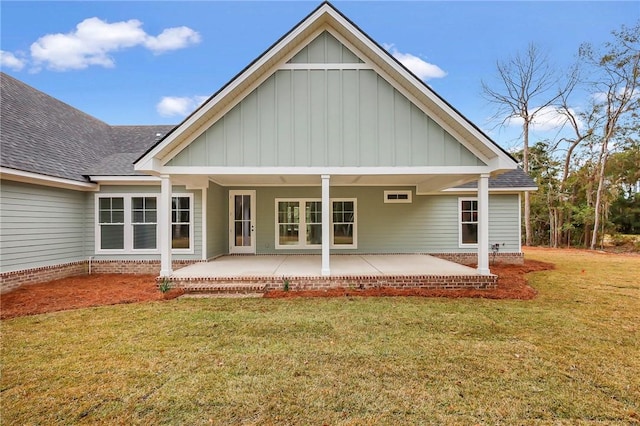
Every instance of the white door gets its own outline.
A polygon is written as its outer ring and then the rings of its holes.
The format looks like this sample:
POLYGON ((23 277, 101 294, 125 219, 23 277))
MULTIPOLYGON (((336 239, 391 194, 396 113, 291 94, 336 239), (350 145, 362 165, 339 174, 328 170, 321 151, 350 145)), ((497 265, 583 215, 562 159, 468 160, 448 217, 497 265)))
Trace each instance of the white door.
POLYGON ((244 191, 229 191, 229 253, 244 253, 255 254, 256 243, 255 242, 255 190, 248 190, 244 191))

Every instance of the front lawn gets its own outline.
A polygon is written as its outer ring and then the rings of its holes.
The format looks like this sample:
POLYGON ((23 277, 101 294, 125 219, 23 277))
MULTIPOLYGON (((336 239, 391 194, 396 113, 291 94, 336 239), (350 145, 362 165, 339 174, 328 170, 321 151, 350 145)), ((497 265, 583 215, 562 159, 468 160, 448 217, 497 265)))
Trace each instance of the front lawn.
POLYGON ((531 250, 527 257, 555 263, 558 269, 529 275, 530 282, 539 292, 537 299, 526 301, 424 298, 250 299, 186 299, 75 310, 2 321, 1 424, 459 424, 640 423, 640 257, 569 251, 531 250))

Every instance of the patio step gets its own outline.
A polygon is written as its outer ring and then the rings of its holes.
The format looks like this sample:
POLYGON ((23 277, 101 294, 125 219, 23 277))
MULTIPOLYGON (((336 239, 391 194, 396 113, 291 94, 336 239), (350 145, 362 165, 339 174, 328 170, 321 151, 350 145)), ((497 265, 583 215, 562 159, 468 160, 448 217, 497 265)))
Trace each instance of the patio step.
POLYGON ((236 295, 254 295, 258 294, 263 295, 266 291, 266 285, 253 283, 235 283, 231 284, 227 283, 205 282, 200 282, 198 283, 191 283, 181 286, 184 290, 186 294, 203 294, 236 295))

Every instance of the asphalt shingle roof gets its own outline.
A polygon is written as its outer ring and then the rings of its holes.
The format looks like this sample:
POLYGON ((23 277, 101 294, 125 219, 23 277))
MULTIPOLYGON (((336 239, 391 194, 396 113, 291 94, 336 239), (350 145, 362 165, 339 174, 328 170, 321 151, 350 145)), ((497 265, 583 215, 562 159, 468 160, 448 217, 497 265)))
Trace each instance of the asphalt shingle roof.
MULTIPOLYGON (((518 168, 518 169, 508 171, 495 177, 491 177, 489 180, 489 189, 502 188, 534 188, 538 186, 533 179, 526 173, 522 169, 518 168)), ((477 188, 477 181, 473 181, 456 187, 457 188, 468 188, 473 189, 477 188)))
POLYGON ((134 175, 133 161, 150 146, 174 126, 111 126, 48 95, 4 73, 0 73, 0 165, 8 168, 78 181, 87 181, 86 175, 96 174, 119 175, 134 175), (124 152, 132 155, 123 156, 124 152))
MULTIPOLYGON (((5 74, 0 72, 0 165, 8 168, 79 181, 88 181, 87 176, 126 176, 139 175, 133 168, 133 162, 175 127, 170 125, 126 126, 111 126, 5 74)), ((519 168, 489 179, 489 188, 512 188, 535 187, 535 182, 519 168)), ((477 188, 477 182, 471 182, 458 188, 477 188)))

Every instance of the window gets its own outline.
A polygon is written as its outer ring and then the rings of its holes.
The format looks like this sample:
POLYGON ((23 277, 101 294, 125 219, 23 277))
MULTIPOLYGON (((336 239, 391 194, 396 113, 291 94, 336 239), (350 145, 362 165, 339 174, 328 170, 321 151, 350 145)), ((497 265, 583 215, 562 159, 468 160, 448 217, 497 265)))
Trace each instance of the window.
MULTIPOLYGON (((97 213, 96 232, 96 252, 140 253, 149 254, 155 254, 159 252, 158 240, 159 236, 158 217, 158 194, 115 194, 111 195, 96 195, 96 209, 97 213)), ((172 198, 171 220, 172 248, 175 252, 193 252, 193 198, 191 194, 177 195, 172 198)))
POLYGON ((478 203, 476 198, 462 199, 459 199, 460 223, 460 245, 477 245, 478 215, 478 203))
POLYGON ((355 207, 355 201, 333 201, 332 204, 333 230, 333 242, 334 246, 353 246, 354 244, 355 207))
POLYGON ((133 248, 134 250, 141 249, 157 249, 157 216, 156 197, 134 197, 131 199, 132 205, 133 248))
POLYGON ((412 203, 412 194, 411 190, 401 190, 399 191, 384 191, 384 203, 412 203))
POLYGON ((124 198, 120 197, 107 197, 99 199, 99 208, 98 219, 100 234, 101 249, 110 250, 124 249, 124 222, 125 218, 124 211, 124 198))
MULTIPOLYGON (((314 199, 276 199, 276 249, 299 249, 320 248, 322 243, 322 204, 320 200, 314 199)), ((356 248, 356 203, 354 199, 336 199, 331 201, 331 227, 332 231, 331 240, 333 248, 356 248)))
POLYGON ((191 197, 187 196, 172 197, 172 215, 171 219, 172 241, 172 249, 190 249, 191 245, 191 197))

